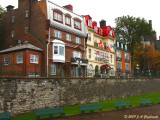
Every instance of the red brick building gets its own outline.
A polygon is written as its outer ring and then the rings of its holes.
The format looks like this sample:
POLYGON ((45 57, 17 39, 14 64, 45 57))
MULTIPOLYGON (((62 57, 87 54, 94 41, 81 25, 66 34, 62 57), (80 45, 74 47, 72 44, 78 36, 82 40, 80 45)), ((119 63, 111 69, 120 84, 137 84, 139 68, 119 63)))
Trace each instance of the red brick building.
MULTIPOLYGON (((10 64, 4 66, 6 67, 10 66, 12 62, 12 64, 17 64, 15 59, 17 59, 16 55, 19 53, 16 51, 3 52, 9 50, 14 49, 15 46, 23 46, 27 42, 31 46, 35 46, 42 51, 35 51, 38 56, 38 60, 39 70, 36 69, 35 73, 39 75, 63 76, 74 75, 74 76, 78 75, 78 63, 81 69, 82 75, 85 75, 86 69, 87 64, 88 66, 88 61, 86 60, 85 53, 85 47, 86 29, 85 24, 84 17, 77 14, 73 12, 73 6, 69 5, 62 7, 55 4, 48 0, 19 0, 18 10, 11 6, 7 6, 7 12, 2 15, 2 35, 3 43, 1 47, 2 48, 1 55, 1 60, 0 58, 1 63, 5 64, 4 57, 12 55, 9 53, 14 53, 10 59, 10 64)), ((28 56, 23 56, 23 60, 29 63, 25 62, 22 64, 26 65, 30 64, 32 58, 28 51, 21 50, 21 52, 27 53, 28 56)), ((26 75, 34 74, 34 71, 26 71, 26 75)))
POLYGON ((127 46, 125 42, 126 41, 120 40, 116 40, 116 76, 130 77, 131 75, 131 57, 130 53, 127 48, 127 46))

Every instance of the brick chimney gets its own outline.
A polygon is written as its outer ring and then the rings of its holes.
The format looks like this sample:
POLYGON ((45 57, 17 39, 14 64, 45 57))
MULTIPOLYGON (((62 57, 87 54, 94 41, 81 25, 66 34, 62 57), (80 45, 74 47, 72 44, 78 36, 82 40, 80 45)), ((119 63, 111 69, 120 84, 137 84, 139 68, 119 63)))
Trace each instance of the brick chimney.
POLYGON ((105 27, 106 25, 106 21, 102 19, 100 22, 100 27, 105 27))
POLYGON ((7 12, 12 11, 13 11, 14 6, 10 5, 9 5, 5 8, 7 8, 7 12))
POLYGON ((73 12, 73 6, 69 4, 70 5, 62 6, 65 8, 73 12))

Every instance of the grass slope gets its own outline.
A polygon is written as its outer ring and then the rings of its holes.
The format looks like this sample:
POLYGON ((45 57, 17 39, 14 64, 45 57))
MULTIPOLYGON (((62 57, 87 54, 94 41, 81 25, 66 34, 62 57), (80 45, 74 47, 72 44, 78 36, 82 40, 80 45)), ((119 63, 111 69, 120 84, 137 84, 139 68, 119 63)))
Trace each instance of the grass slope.
MULTIPOLYGON (((103 111, 112 110, 114 109, 114 102, 125 101, 129 101, 132 105, 134 107, 141 105, 139 103, 140 98, 141 99, 151 99, 154 104, 158 103, 160 102, 159 100, 160 96, 160 92, 156 92, 158 93, 143 94, 143 95, 134 96, 126 98, 124 98, 113 100, 106 101, 100 102, 98 102, 103 109, 103 111)), ((67 116, 68 115, 72 115, 79 114, 81 113, 79 107, 80 106, 67 106, 69 107, 64 107, 63 109, 67 116)), ((28 114, 20 115, 13 118, 13 120, 35 120, 36 118, 35 114, 34 113, 30 113, 28 114)), ((47 117, 49 116, 44 116, 47 117)), ((93 104, 95 104, 94 102, 93 104)))

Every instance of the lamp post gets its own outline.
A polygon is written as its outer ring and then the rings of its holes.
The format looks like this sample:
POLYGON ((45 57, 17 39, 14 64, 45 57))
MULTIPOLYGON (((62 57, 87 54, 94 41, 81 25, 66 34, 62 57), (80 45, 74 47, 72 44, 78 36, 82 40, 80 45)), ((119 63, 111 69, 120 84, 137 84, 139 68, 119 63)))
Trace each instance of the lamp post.
POLYGON ((136 72, 138 76, 139 67, 139 64, 137 64, 136 67, 136 72))

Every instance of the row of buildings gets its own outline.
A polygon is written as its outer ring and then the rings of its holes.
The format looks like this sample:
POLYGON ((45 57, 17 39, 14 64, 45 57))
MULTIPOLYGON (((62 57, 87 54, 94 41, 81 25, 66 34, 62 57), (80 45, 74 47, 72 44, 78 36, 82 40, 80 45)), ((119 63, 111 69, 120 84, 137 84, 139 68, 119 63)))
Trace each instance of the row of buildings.
POLYGON ((127 50, 127 46, 124 41, 116 40, 113 29, 109 26, 106 26, 106 20, 101 20, 98 28, 97 22, 93 21, 91 15, 79 15, 73 12, 73 5, 67 5, 62 7, 54 3, 49 0, 18 0, 18 7, 16 10, 12 5, 7 6, 7 11, 2 16, 2 39, 0 55, 0 71, 1 75, 10 75, 45 76, 93 76, 96 74, 106 74, 110 76, 130 76, 131 70, 131 63, 129 51, 127 50))

